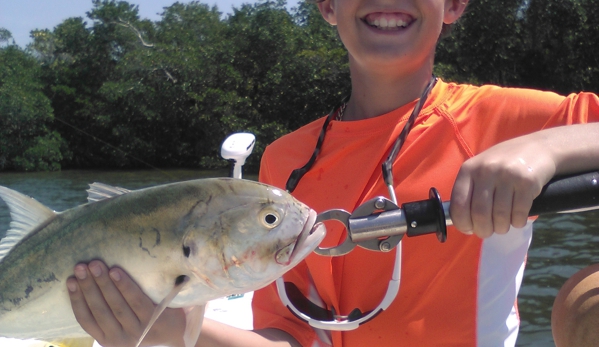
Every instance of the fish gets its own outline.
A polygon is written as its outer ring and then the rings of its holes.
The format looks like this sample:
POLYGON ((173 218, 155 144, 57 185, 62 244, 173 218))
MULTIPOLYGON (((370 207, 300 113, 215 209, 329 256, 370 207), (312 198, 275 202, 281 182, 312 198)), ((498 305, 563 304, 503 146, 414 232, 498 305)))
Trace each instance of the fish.
POLYGON ((188 322, 184 337, 186 346, 193 346, 199 335, 206 303, 217 298, 245 293, 267 286, 310 254, 324 238, 326 230, 322 224, 316 222, 316 212, 281 189, 254 181, 232 178, 211 178, 172 183, 133 191, 94 182, 88 191, 88 203, 57 213, 32 198, 0 185, 0 198, 8 205, 12 220, 7 234, 0 242, 0 337, 60 341, 90 337, 76 321, 70 303, 65 280, 72 276, 74 265, 100 259, 110 267, 117 266, 125 270, 142 289, 158 306, 146 332, 165 307, 184 308, 188 322))

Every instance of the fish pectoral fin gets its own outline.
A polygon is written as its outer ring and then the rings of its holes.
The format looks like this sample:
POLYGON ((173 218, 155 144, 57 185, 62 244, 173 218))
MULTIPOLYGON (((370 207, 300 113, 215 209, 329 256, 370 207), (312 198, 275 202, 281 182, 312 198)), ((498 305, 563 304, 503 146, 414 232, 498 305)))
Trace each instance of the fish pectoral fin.
POLYGON ((94 342, 94 339, 90 337, 84 337, 80 338, 75 338, 58 340, 50 342, 45 344, 44 347, 92 347, 94 342))
POLYGON ((184 335, 184 341, 185 347, 191 347, 195 346, 200 334, 203 321, 204 317, 205 309, 206 305, 200 305, 183 308, 186 316, 186 325, 184 335))
POLYGON ((139 346, 151 328, 165 309, 185 286, 189 280, 189 276, 181 276, 176 279, 175 285, 167 295, 155 308, 149 321, 147 326, 138 341, 135 347, 139 347, 139 346), (181 280, 178 279, 181 278, 181 280))

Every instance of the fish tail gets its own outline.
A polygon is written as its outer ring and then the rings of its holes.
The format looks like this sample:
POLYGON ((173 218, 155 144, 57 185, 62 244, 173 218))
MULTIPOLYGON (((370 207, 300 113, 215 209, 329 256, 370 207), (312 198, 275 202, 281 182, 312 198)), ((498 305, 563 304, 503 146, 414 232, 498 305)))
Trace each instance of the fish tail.
POLYGON ((94 342, 94 339, 90 337, 82 337, 84 338, 80 338, 66 339, 54 341, 46 344, 44 347, 92 347, 94 342))

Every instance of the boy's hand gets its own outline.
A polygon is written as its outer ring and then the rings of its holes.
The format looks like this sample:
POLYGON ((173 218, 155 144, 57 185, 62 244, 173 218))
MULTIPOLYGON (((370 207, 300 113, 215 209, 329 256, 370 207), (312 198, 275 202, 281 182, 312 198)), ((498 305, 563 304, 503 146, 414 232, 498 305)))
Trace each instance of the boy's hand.
MULTIPOLYGON (((105 347, 122 347, 135 346, 144 330, 153 312, 155 306, 151 299, 144 294, 136 283, 122 270, 118 268, 108 269, 104 263, 99 261, 92 261, 89 265, 79 264, 75 266, 75 276, 67 279, 67 285, 73 310, 77 320, 84 330, 105 347)), ((186 322, 184 310, 167 308, 154 325, 144 340, 141 346, 173 345, 173 342, 165 339, 181 338, 176 344, 181 345, 186 322)))
POLYGON ((536 141, 535 135, 527 135, 501 143, 490 148, 465 162, 460 169, 454 185, 451 198, 450 213, 454 226, 459 230, 468 234, 473 233, 480 237, 485 238, 490 236, 494 233, 503 234, 508 232, 510 225, 516 227, 523 227, 527 222, 529 212, 535 197, 539 195, 543 187, 556 173, 556 165, 549 148, 544 148, 541 141, 536 141))

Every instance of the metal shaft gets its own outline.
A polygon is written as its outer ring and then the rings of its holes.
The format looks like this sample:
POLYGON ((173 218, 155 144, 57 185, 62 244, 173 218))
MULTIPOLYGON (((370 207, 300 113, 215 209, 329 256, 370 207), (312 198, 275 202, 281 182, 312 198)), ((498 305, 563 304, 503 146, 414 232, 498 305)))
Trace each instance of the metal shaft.
MULTIPOLYGON (((407 203, 394 210, 386 211, 358 218, 350 217, 348 223, 349 228, 348 232, 352 241, 356 243, 392 236, 401 235, 416 236, 436 232, 431 226, 431 220, 435 221, 435 218, 443 218, 443 220, 436 220, 437 224, 443 226, 452 226, 453 222, 449 214, 450 204, 449 200, 440 204, 443 213, 436 213, 429 208, 406 217, 406 210, 412 205, 432 202, 441 198, 431 196, 429 200, 407 203), (423 231, 414 232, 417 228, 422 228, 422 221, 426 221, 428 227, 423 231)), ((539 196, 534 200, 529 216, 559 212, 573 212, 599 208, 599 172, 595 171, 588 173, 565 177, 555 178, 546 185, 539 196)))

